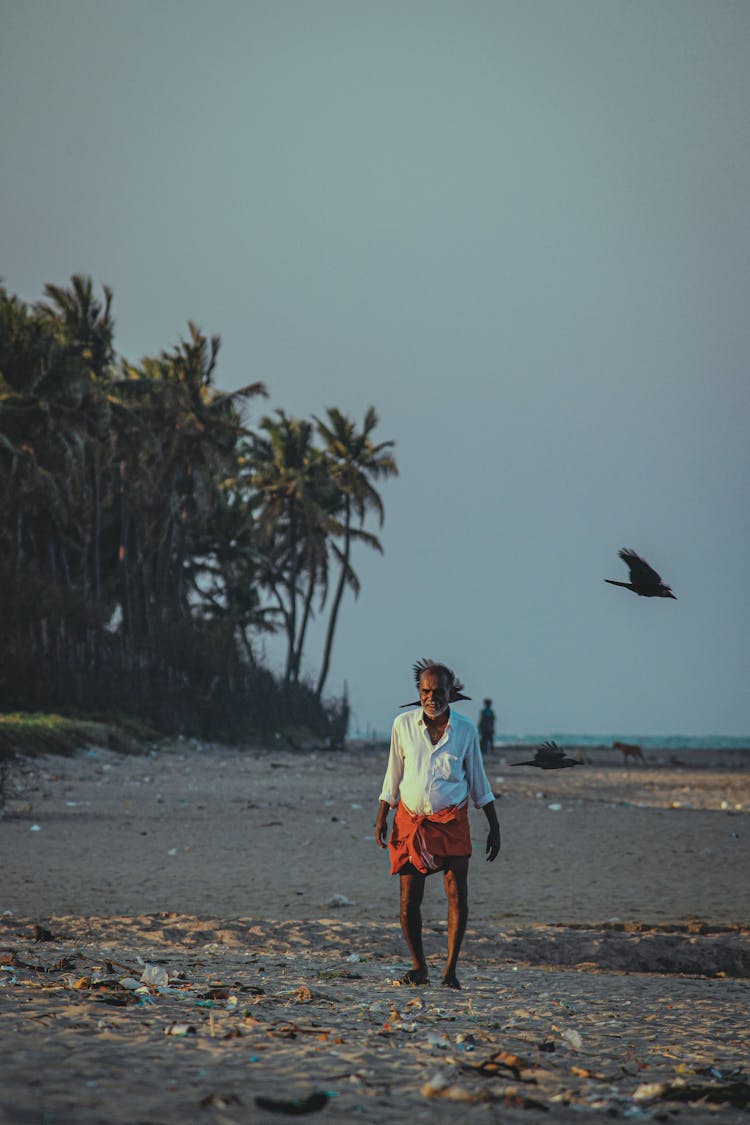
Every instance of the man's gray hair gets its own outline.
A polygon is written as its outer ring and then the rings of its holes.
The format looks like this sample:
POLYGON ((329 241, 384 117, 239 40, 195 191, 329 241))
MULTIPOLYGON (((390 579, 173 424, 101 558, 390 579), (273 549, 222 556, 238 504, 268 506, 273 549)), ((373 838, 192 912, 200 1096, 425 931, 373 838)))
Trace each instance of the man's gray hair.
POLYGON ((427 658, 414 662, 413 669, 418 689, 421 683, 421 679, 424 673, 429 671, 437 674, 446 681, 449 693, 460 692, 464 685, 458 679, 453 670, 444 664, 427 658))

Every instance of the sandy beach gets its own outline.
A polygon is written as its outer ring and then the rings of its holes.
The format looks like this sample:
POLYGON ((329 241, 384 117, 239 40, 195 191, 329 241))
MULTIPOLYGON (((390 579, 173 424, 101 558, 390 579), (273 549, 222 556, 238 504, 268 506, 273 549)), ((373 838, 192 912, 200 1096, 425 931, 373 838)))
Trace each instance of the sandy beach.
POLYGON ((445 945, 445 903, 439 876, 429 881, 423 909, 433 984, 416 990, 393 985, 409 963, 398 923, 398 887, 372 834, 387 748, 358 746, 339 752, 247 749, 181 742, 141 755, 123 755, 93 747, 74 756, 35 758, 12 766, 0 825, 0 1029, 3 1065, 0 1122, 264 1122, 304 1113, 339 1121, 519 1121, 622 1116, 664 1120, 747 1120, 750 977, 750 773, 742 754, 691 753, 689 765, 648 755, 646 765, 624 765, 615 751, 590 752, 578 768, 552 772, 510 765, 530 755, 504 747, 487 759, 503 833, 503 850, 496 864, 484 863, 485 818, 473 810, 469 928, 459 969, 460 993, 438 986, 445 945))

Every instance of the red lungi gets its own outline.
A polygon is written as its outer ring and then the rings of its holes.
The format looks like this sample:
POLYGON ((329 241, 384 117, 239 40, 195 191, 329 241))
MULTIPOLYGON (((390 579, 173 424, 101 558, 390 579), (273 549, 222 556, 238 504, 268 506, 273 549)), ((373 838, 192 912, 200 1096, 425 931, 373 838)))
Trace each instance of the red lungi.
POLYGON ((397 805, 389 845, 392 875, 398 873, 408 862, 421 873, 426 874, 442 869, 447 858, 471 855, 472 850, 468 816, 468 797, 461 805, 452 806, 428 816, 412 813, 401 800, 397 805))

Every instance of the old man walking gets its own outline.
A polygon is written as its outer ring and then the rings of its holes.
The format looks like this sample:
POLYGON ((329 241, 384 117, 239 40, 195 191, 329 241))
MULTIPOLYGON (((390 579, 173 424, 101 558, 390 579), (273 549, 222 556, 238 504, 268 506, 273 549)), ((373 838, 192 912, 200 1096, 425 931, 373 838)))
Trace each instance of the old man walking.
POLYGON ((389 847, 392 873, 400 876, 400 922, 414 964, 401 981, 413 985, 428 984, 429 974, 423 948, 421 907, 426 877, 442 870, 448 906, 448 949, 442 984, 459 989, 456 968, 468 917, 468 865, 472 849, 468 813, 469 800, 485 812, 489 826, 486 848, 487 861, 494 861, 500 850, 500 831, 493 795, 482 761, 477 728, 468 718, 451 709, 450 703, 460 697, 461 685, 447 666, 424 660, 415 666, 419 692, 419 707, 397 716, 392 729, 389 758, 381 794, 375 829, 376 841, 381 848, 389 847), (388 843, 388 811, 395 806, 396 811, 388 843))

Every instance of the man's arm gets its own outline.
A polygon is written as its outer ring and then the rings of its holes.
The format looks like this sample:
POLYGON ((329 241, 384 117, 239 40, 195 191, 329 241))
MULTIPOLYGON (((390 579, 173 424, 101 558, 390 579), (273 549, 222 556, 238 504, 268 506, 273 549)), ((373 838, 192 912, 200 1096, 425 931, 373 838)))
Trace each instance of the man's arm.
POLYGON ((388 811, 397 803, 401 779, 403 775, 403 755, 400 749, 397 729, 400 718, 397 718, 392 727, 388 763, 379 800, 379 805, 375 827, 375 839, 379 847, 383 848, 387 847, 387 835, 388 825, 387 821, 388 811))
POLYGON ((500 851, 501 845, 501 838, 500 827, 495 807, 494 800, 482 806, 484 812, 487 818, 489 826, 489 830, 486 847, 486 857, 487 861, 491 862, 495 860, 500 851))
POLYGON ((383 848, 387 848, 388 814, 390 807, 387 801, 380 800, 375 827, 375 839, 379 847, 383 848))

